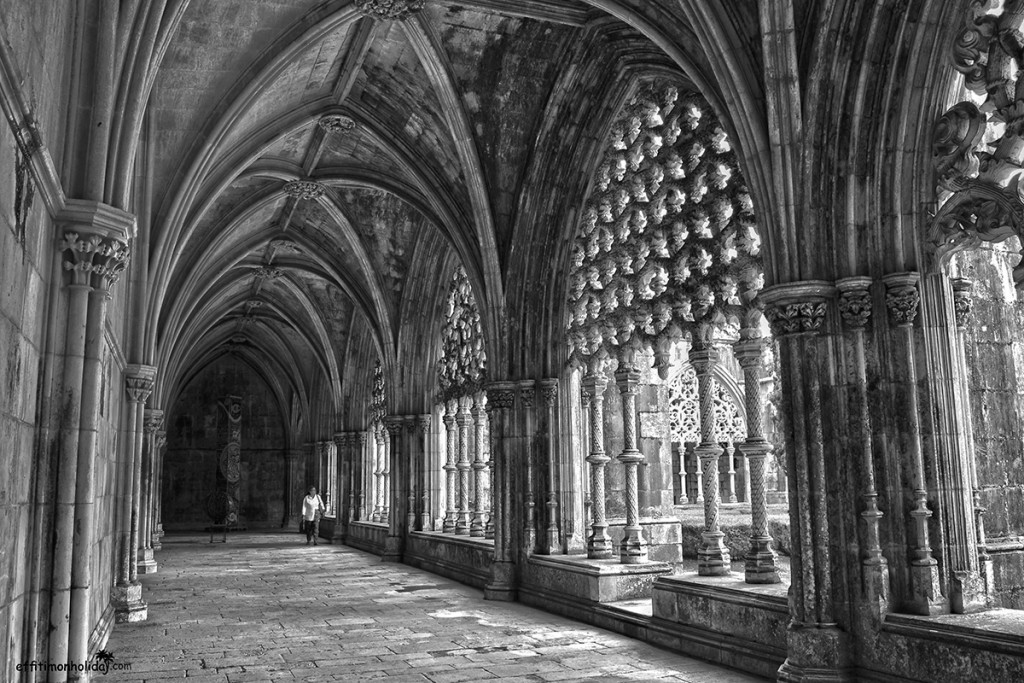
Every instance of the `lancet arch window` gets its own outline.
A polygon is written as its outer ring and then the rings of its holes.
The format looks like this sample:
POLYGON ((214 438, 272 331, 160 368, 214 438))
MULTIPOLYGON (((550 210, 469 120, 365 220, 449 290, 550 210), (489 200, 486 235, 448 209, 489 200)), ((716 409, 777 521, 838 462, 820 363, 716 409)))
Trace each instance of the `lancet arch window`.
POLYGON ((771 449, 764 437, 760 372, 765 329, 757 295, 763 285, 758 228, 752 202, 727 133, 702 95, 665 81, 641 84, 613 124, 572 246, 564 328, 570 362, 586 368, 582 386, 589 399, 591 465, 589 558, 600 559, 617 555, 622 563, 645 563, 648 551, 640 527, 636 468, 646 458, 637 447, 637 397, 647 364, 665 381, 670 378, 673 349, 688 340, 689 381, 665 408, 693 402, 698 408, 670 418, 670 427, 694 437, 703 479, 705 530, 699 556, 699 573, 709 575, 729 574, 732 562, 717 520, 720 501, 718 464, 725 451, 719 440, 723 436, 743 437, 744 451, 753 460, 754 514, 747 578, 751 582, 776 582, 775 555, 766 531, 764 463, 771 449), (614 548, 606 529, 605 473, 611 459, 605 452, 603 404, 611 367, 622 402, 623 451, 615 457, 624 469, 626 518, 622 541, 614 548), (720 339, 737 338, 736 357, 743 369, 747 412, 757 414, 747 430, 715 385, 714 375, 721 362, 720 339))
POLYGON ((431 507, 436 531, 481 538, 494 538, 490 502, 492 484, 489 429, 484 388, 487 376, 487 363, 480 313, 465 269, 460 265, 455 270, 449 283, 445 305, 445 316, 441 331, 441 352, 437 364, 438 393, 435 414, 443 428, 439 435, 438 458, 444 460, 434 463, 437 496, 431 507))

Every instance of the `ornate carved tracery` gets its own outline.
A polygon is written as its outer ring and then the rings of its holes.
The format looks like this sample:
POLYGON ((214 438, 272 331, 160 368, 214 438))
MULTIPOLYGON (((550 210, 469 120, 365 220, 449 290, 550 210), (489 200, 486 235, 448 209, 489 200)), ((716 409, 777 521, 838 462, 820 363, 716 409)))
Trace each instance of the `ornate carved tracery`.
POLYGON ((460 266, 454 273, 448 294, 445 313, 446 319, 442 332, 442 346, 438 369, 440 391, 439 402, 479 392, 486 379, 486 356, 480 314, 465 270, 460 266))
POLYGON ((763 285, 759 237, 749 193, 743 183, 730 141, 707 102, 698 94, 665 86, 644 88, 631 100, 614 126, 573 246, 566 326, 571 356, 588 357, 603 347, 616 357, 625 349, 654 347, 657 366, 667 378, 668 345, 699 324, 739 323, 763 285))
MULTIPOLYGON (((933 129, 933 161, 936 171, 937 197, 941 206, 932 225, 930 239, 940 261, 958 249, 1024 235, 1024 139, 1024 72, 1020 68, 1024 47, 1024 5, 1014 0, 992 0, 970 3, 964 29, 958 35, 952 51, 953 66, 964 75, 966 88, 973 94, 952 107, 937 120, 933 129)), ((1024 288, 1024 262, 1014 268, 1014 279, 1018 288, 1024 288)))
MULTIPOLYGON (((697 378, 692 366, 687 365, 669 382, 669 425, 671 438, 674 443, 697 443, 700 439, 699 411, 697 378)), ((715 433, 719 442, 741 443, 746 435, 745 419, 735 400, 717 379, 712 379, 715 422, 715 433)))

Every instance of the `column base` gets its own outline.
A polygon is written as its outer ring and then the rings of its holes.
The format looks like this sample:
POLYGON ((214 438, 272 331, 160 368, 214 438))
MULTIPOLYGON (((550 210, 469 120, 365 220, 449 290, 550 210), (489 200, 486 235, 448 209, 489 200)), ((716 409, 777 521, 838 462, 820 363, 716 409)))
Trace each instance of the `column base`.
POLYGON ((140 574, 149 574, 156 573, 158 569, 158 565, 154 557, 152 548, 146 548, 144 549, 140 549, 137 564, 137 572, 140 574))
POLYGON ((759 542, 754 542, 756 547, 752 547, 750 552, 745 556, 745 582, 751 584, 770 584, 781 583, 776 564, 776 554, 771 548, 759 542))
POLYGON ((911 579, 911 596, 904 607, 909 613, 927 616, 949 613, 949 601, 941 592, 938 570, 937 565, 933 560, 930 564, 912 565, 910 569, 911 579))
POLYGON ((123 585, 118 585, 113 588, 111 599, 115 612, 115 623, 131 623, 145 621, 148 617, 148 606, 142 599, 142 586, 138 583, 123 585))
POLYGON ((162 545, 160 541, 160 537, 155 532, 151 537, 151 542, 150 546, 154 552, 162 549, 162 545))
POLYGON ((849 644, 847 635, 836 626, 823 624, 802 624, 790 623, 787 639, 788 657, 778 671, 777 681, 791 683, 845 682, 856 680, 848 665, 849 644))
POLYGON ((491 566, 491 578, 484 588, 484 599, 499 601, 517 601, 517 587, 515 579, 515 565, 507 561, 494 561, 491 566))
POLYGON ((989 599, 986 590, 986 582, 981 573, 972 571, 954 571, 953 576, 950 604, 952 612, 961 614, 977 612, 985 610, 989 607, 989 599))
POLYGON ((698 576, 723 576, 731 573, 731 557, 728 549, 723 542, 724 534, 720 531, 703 533, 704 548, 698 549, 698 576))
POLYGON ((634 528, 626 527, 624 536, 620 545, 619 559, 622 564, 640 564, 648 561, 648 549, 640 528, 634 528))
POLYGON ((613 557, 613 546, 612 541, 603 528, 594 531, 587 541, 587 557, 590 559, 609 559, 613 557))
POLYGON ((884 615, 889 612, 890 594, 889 576, 887 563, 882 557, 881 561, 871 562, 865 562, 863 568, 866 599, 865 603, 871 611, 871 617, 880 622, 884 615))
POLYGON ((399 563, 403 561, 402 542, 401 537, 388 535, 385 539, 384 551, 381 556, 381 562, 394 562, 399 563))

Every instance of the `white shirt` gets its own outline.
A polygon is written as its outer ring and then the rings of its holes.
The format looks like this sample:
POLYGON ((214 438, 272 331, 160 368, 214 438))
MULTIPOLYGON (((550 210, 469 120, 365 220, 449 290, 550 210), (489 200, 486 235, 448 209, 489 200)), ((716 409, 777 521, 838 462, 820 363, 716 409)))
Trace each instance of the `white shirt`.
POLYGON ((311 495, 306 495, 303 500, 303 519, 307 521, 311 521, 315 519, 316 510, 324 510, 325 508, 324 504, 319 495, 309 496, 311 495))

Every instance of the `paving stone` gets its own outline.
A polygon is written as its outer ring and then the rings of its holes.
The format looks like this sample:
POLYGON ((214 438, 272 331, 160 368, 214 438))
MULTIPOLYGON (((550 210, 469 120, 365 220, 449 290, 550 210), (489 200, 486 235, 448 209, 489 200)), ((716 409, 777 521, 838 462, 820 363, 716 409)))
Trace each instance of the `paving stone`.
POLYGON ((435 683, 486 680, 519 681, 667 680, 742 683, 762 680, 515 603, 483 601, 481 591, 406 566, 381 563, 377 557, 338 544, 307 547, 292 534, 232 534, 226 548, 199 536, 165 536, 158 573, 141 577, 150 607, 150 621, 116 625, 107 647, 120 662, 132 662, 133 672, 110 672, 104 681, 177 680, 226 683, 272 680, 320 682, 380 679, 395 682, 435 683), (406 586, 417 587, 405 595, 406 586))

